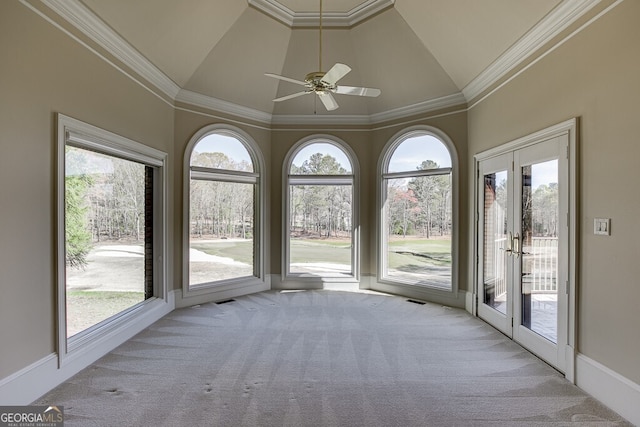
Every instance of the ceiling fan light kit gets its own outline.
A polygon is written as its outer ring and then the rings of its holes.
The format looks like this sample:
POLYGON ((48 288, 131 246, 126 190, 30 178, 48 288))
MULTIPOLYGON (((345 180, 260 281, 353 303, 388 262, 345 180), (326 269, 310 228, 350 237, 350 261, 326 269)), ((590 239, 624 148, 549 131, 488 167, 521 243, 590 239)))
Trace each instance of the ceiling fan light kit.
MULTIPOLYGON (((271 73, 265 73, 266 76, 307 87, 304 91, 284 96, 273 100, 275 102, 279 102, 295 98, 304 95, 312 93, 317 94, 323 104, 329 112, 338 108, 338 104, 332 94, 334 93, 339 94, 370 97, 376 97, 380 95, 381 91, 374 88, 358 87, 337 85, 338 81, 352 70, 348 65, 337 63, 327 72, 317 71, 308 73, 303 81, 290 78, 271 73)), ((319 70, 322 70, 322 0, 320 0, 319 19, 319 70)))

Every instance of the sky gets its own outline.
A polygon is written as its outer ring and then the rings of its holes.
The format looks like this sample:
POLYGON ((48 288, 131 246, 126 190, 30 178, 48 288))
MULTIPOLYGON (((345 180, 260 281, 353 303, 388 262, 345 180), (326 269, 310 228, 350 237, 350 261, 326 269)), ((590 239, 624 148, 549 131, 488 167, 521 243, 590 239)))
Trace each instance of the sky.
POLYGON ((113 173, 114 169, 113 159, 105 155, 74 147, 67 146, 65 156, 65 176, 100 174, 108 174, 113 173))
POLYGON ((444 144, 438 139, 429 135, 422 135, 415 137, 409 138, 402 142, 395 150, 389 162, 389 172, 413 171, 418 169, 421 163, 425 160, 432 160, 437 163, 439 167, 443 168, 452 166, 450 153, 444 144))
POLYGON ((200 140, 196 145, 193 152, 204 153, 222 152, 239 164, 244 161, 250 164, 254 164, 245 146, 234 137, 217 134, 210 134, 200 140))
MULTIPOLYGON (((531 189, 534 191, 542 185, 546 185, 548 186, 553 183, 558 183, 558 160, 554 159, 546 162, 531 164, 531 189)), ((496 172, 496 177, 498 184, 507 179, 507 171, 496 172)))
POLYGON ((532 188, 534 191, 541 185, 548 185, 551 183, 558 183, 558 159, 553 160, 541 163, 533 164, 531 173, 532 177, 532 188))

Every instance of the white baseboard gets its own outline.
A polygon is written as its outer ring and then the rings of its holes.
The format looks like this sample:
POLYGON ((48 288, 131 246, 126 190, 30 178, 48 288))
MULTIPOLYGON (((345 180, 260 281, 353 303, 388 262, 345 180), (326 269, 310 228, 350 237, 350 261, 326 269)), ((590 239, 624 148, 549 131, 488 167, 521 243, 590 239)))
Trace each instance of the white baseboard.
POLYGON ((577 386, 604 404, 624 417, 633 424, 640 426, 640 385, 635 383, 607 367, 592 359, 582 354, 578 354, 576 361, 576 382, 577 386))
POLYGON ((170 312, 175 308, 175 290, 168 293, 167 301, 161 300, 151 308, 120 327, 115 328, 93 345, 87 347, 86 351, 83 349, 78 356, 59 367, 58 353, 52 353, 0 381, 0 405, 7 406, 28 405, 43 395, 71 377, 146 328, 170 312))
POLYGON ((58 372, 58 357, 56 353, 52 353, 7 377, 0 381, 0 405, 25 405, 29 404, 42 395, 55 387, 65 379, 61 380, 58 372))

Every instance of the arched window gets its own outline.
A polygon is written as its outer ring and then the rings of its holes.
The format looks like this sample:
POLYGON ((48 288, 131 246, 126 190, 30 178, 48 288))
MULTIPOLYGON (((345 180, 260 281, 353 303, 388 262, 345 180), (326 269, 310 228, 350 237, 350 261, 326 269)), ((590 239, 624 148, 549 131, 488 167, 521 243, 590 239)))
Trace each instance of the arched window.
POLYGON ((262 277, 261 222, 261 183, 262 159, 254 142, 240 130, 228 127, 210 126, 200 131, 191 141, 185 154, 185 171, 189 174, 185 178, 185 234, 188 241, 188 251, 185 255, 185 286, 187 291, 210 286, 234 283, 262 277))
POLYGON ((380 166, 381 172, 381 216, 379 269, 378 273, 380 281, 422 286, 449 291, 453 290, 453 248, 454 214, 453 210, 454 190, 454 160, 452 146, 445 135, 430 128, 420 128, 402 133, 389 142, 383 153, 380 166))
POLYGON ((356 205, 356 168, 355 157, 346 144, 328 136, 315 136, 299 142, 289 153, 285 162, 284 170, 286 193, 286 220, 284 227, 286 238, 283 270, 286 276, 333 278, 339 280, 358 278, 357 247, 355 233, 356 205))

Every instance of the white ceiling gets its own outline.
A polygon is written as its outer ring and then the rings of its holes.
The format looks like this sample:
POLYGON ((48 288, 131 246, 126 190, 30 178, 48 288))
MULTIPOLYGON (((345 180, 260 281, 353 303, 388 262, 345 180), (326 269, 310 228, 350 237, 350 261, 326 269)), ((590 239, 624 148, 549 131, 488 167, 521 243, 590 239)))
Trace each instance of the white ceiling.
MULTIPOLYGON (((323 0, 323 40, 322 71, 327 71, 336 61, 349 65, 353 70, 339 82, 345 85, 375 87, 383 92, 378 98, 365 98, 343 95, 334 95, 341 107, 330 115, 363 116, 370 117, 396 111, 409 111, 468 100, 547 40, 591 8, 598 0, 323 0)), ((47 0, 47 5, 59 13, 81 14, 83 22, 92 19, 85 32, 101 31, 127 44, 146 66, 159 69, 155 78, 166 79, 165 85, 176 87, 177 98, 204 99, 273 116, 301 116, 313 114, 328 114, 314 96, 310 95, 275 104, 271 99, 299 91, 300 86, 266 77, 264 73, 269 71, 303 81, 307 73, 318 70, 319 32, 317 27, 319 0, 47 0)))

